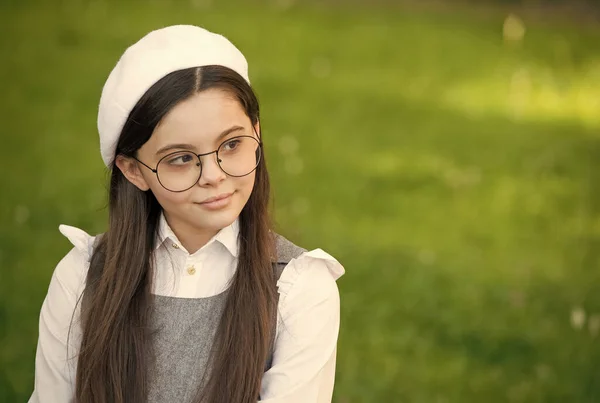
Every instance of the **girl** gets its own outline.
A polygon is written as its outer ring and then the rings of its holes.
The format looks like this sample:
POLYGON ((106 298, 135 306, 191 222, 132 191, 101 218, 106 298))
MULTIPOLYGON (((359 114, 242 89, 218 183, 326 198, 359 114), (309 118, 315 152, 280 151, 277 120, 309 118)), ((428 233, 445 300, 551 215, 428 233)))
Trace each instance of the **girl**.
POLYGON ((40 313, 40 330, 36 358, 35 387, 29 402, 52 403, 134 403, 145 402, 294 403, 331 402, 339 321, 339 295, 335 281, 345 272, 340 263, 321 250, 305 251, 270 231, 268 212, 269 182, 262 142, 258 102, 249 82, 246 60, 239 50, 224 37, 194 26, 173 26, 151 32, 126 50, 109 76, 100 99, 98 125, 102 158, 111 170, 108 231, 95 238, 76 228, 61 225, 60 230, 75 246, 57 265, 40 313))

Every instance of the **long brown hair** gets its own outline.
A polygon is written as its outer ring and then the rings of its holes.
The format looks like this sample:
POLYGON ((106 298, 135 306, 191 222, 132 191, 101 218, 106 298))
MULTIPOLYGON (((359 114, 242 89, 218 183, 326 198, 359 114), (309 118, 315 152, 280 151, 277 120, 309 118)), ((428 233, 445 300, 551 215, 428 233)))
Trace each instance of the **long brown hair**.
MULTIPOLYGON (((148 368, 152 363, 152 348, 149 335, 149 321, 152 311, 153 252, 161 208, 151 191, 142 192, 127 180, 119 169, 112 166, 109 194, 109 224, 107 232, 100 237, 94 249, 83 295, 81 316, 83 331, 77 366, 75 396, 78 403, 137 403, 147 401, 148 368)), ((258 400, 261 381, 273 334, 277 294, 272 267, 273 247, 268 210, 270 186, 264 155, 256 171, 254 188, 240 215, 239 256, 237 269, 229 289, 224 311, 213 345, 209 375, 197 401, 213 403, 254 403, 258 400)), ((221 66, 206 66, 173 72, 157 82, 144 95, 131 112, 118 141, 116 155, 134 156, 136 152, 150 137, 154 129, 167 112, 180 102, 201 91, 211 88, 218 88, 229 92, 237 98, 254 126, 259 121, 259 107, 257 99, 250 85, 234 71, 221 66)))

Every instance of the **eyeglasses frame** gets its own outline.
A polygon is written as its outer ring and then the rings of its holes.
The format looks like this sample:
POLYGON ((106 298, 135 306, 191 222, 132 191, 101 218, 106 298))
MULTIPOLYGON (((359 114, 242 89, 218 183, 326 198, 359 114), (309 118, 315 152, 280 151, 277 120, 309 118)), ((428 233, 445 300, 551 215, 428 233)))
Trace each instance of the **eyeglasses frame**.
POLYGON ((262 151, 263 144, 261 140, 249 135, 242 135, 238 136, 235 136, 223 141, 218 148, 210 152, 198 154, 188 151, 196 156, 198 159, 197 167, 198 165, 200 169, 199 175, 196 181, 189 187, 183 190, 177 190, 177 191, 169 189, 163 184, 158 173, 158 168, 161 162, 168 157, 186 151, 175 151, 160 158, 156 165, 156 168, 153 168, 134 156, 131 157, 153 172, 157 177, 157 179, 163 188, 170 192, 177 193, 185 192, 195 186, 200 179, 203 171, 201 157, 216 154, 217 163, 222 172, 231 177, 243 177, 249 175, 257 169, 262 158, 263 150, 262 151), (257 152, 260 148, 260 154, 255 167, 249 172, 243 175, 231 175, 224 170, 221 165, 221 160, 218 155, 218 150, 226 143, 237 138, 241 138, 242 137, 248 137, 254 139, 258 144, 257 152))

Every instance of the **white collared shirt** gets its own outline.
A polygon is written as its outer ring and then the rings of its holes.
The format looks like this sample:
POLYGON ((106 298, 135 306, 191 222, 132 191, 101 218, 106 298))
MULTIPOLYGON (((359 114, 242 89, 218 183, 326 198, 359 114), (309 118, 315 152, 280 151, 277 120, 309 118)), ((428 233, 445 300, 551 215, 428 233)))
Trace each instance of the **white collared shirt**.
MULTIPOLYGON (((277 284, 279 293, 278 320, 272 366, 263 376, 261 388, 261 403, 320 403, 331 402, 334 382, 337 342, 340 319, 340 303, 336 280, 344 274, 344 268, 332 257, 319 248, 302 254, 287 265, 277 284)), ((58 264, 53 274, 46 297, 41 308, 35 374, 35 387, 29 403, 64 403, 73 402, 76 359, 67 360, 67 340, 69 357, 75 357, 81 340, 81 329, 78 321, 80 305, 76 303, 83 290, 95 238, 77 228, 61 225, 60 230, 75 246, 58 264), (68 333, 74 311, 73 327, 69 339, 68 333)), ((239 221, 223 229, 198 251, 189 255, 162 215, 155 250, 156 265, 154 287, 154 294, 184 298, 209 297, 220 293, 226 289, 237 268, 239 221)))

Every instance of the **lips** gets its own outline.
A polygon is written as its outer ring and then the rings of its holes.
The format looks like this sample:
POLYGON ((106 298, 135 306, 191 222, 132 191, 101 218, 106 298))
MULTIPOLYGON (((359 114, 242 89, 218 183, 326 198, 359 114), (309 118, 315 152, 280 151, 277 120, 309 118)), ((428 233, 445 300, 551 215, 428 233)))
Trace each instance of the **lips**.
POLYGON ((225 199, 226 199, 232 195, 234 193, 224 193, 210 198, 208 198, 198 204, 207 204, 219 201, 225 199))

